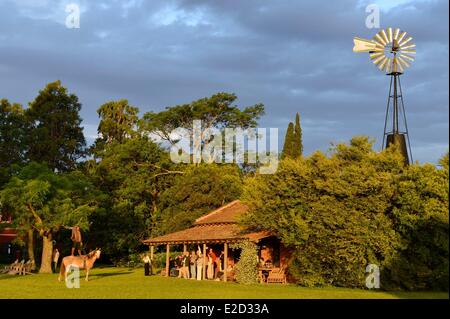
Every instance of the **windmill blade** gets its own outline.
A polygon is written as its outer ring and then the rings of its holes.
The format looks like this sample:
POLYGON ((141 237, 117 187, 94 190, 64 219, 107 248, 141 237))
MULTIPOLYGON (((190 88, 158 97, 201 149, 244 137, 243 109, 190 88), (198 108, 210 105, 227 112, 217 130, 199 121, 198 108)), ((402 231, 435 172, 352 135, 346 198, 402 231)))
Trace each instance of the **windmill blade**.
POLYGON ((353 38, 354 42, 353 52, 368 52, 372 51, 376 49, 376 44, 374 41, 361 38, 357 37, 353 38))
POLYGON ((390 73, 392 64, 392 59, 390 58, 388 58, 388 60, 385 66, 385 71, 388 73, 390 73))
POLYGON ((383 47, 387 44, 380 34, 381 32, 381 31, 375 35, 374 38, 383 45, 383 47))
POLYGON ((398 28, 396 28, 394 32, 393 40, 394 38, 394 40, 398 40, 398 37, 400 33, 400 29, 398 28))
POLYGON ((416 50, 401 50, 402 53, 412 54, 416 54, 416 50))
POLYGON ((416 45, 415 44, 411 44, 409 45, 400 47, 401 50, 408 49, 416 47, 416 45))
POLYGON ((374 49, 372 50, 375 52, 384 52, 385 48, 385 46, 376 40, 372 40, 375 44, 376 42, 376 45, 374 49))
POLYGON ((405 58, 410 61, 412 62, 414 61, 414 57, 412 57, 406 54, 402 53, 401 52, 400 57, 405 58))
POLYGON ((385 56, 384 56, 381 62, 378 66, 378 68, 382 71, 384 68, 389 59, 385 56))
POLYGON ((384 54, 383 55, 377 58, 372 62, 376 65, 377 65, 383 60, 386 58, 387 58, 384 54))
POLYGON ((406 32, 402 32, 399 36, 397 40, 399 43, 401 42, 406 35, 407 33, 406 32))
POLYGON ((388 41, 390 44, 393 40, 393 31, 391 27, 390 26, 387 30, 388 41))
POLYGON ((379 57, 384 55, 384 52, 378 52, 370 54, 370 58, 373 60, 379 57))
POLYGON ((407 43, 412 40, 412 37, 410 36, 401 42, 399 42, 399 46, 403 46, 407 43))
POLYGON ((382 52, 384 53, 385 48, 383 47, 385 46, 381 47, 377 45, 372 51, 369 52, 382 52))
POLYGON ((397 62, 398 61, 400 66, 404 66, 406 68, 410 66, 411 65, 400 56, 395 57, 397 58, 397 62))
POLYGON ((373 36, 372 41, 376 43, 377 47, 379 47, 384 48, 384 46, 382 42, 378 39, 375 37, 374 38, 373 36))
POLYGON ((390 43, 390 41, 389 41, 385 31, 384 29, 382 30, 381 31, 381 35, 383 39, 384 39, 386 44, 390 43))

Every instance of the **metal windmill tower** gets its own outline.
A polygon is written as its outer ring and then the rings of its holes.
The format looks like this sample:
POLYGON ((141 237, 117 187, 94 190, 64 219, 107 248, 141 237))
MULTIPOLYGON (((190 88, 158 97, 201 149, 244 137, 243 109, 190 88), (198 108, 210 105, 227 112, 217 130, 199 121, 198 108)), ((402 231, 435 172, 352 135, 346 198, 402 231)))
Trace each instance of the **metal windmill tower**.
POLYGON ((414 61, 415 45, 412 41, 412 37, 408 36, 406 32, 402 32, 399 28, 394 29, 388 28, 379 32, 370 40, 355 37, 353 51, 356 52, 368 52, 373 63, 382 71, 387 73, 386 75, 390 76, 390 85, 386 113, 382 146, 384 150, 392 144, 397 144, 404 157, 407 164, 413 161, 412 157, 409 137, 400 78, 406 68, 410 66, 410 62, 414 61))

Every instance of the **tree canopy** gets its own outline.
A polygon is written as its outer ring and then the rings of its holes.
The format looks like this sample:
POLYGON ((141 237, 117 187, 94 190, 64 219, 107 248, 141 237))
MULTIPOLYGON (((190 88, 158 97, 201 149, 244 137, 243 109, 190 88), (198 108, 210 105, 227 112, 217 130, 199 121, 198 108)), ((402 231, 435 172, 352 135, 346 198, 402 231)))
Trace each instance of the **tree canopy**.
POLYGON ((43 248, 40 272, 51 272, 52 240, 53 235, 64 225, 72 225, 77 224, 84 229, 88 228, 88 216, 95 210, 97 203, 94 197, 95 190, 86 178, 79 172, 73 172, 62 175, 54 173, 45 165, 32 162, 21 170, 17 176, 13 176, 0 193, 0 201, 12 215, 16 227, 23 230, 34 229, 43 240, 43 248))
POLYGON ((448 243, 442 239, 448 237, 448 188, 448 172, 438 170, 432 165, 420 165, 404 166, 400 152, 390 149, 379 153, 372 150, 372 143, 365 137, 357 137, 352 139, 349 145, 339 144, 335 146, 330 158, 318 151, 307 158, 287 159, 282 161, 276 174, 269 176, 257 176, 246 180, 243 198, 251 208, 251 212, 242 222, 247 228, 255 230, 269 230, 275 234, 287 245, 295 249, 290 271, 301 285, 333 285, 349 287, 365 287, 365 267, 370 263, 378 265, 384 271, 383 287, 408 288, 442 288, 448 266, 448 243), (421 258, 415 259, 413 254, 419 246, 423 251, 421 258), (417 278, 421 271, 426 271, 422 278, 417 278), (404 272, 397 265, 404 263, 404 272), (435 226, 430 227, 430 217, 435 226), (424 236, 419 241, 418 236, 424 236))
POLYGON ((40 163, 45 163, 52 169, 63 171, 73 170, 76 166, 77 161, 85 155, 85 147, 86 143, 81 125, 81 119, 79 115, 81 106, 76 95, 68 93, 66 88, 62 86, 60 81, 56 81, 48 84, 30 104, 25 113, 27 120, 30 124, 30 131, 27 135, 28 140, 28 157, 30 161, 34 161, 40 163))

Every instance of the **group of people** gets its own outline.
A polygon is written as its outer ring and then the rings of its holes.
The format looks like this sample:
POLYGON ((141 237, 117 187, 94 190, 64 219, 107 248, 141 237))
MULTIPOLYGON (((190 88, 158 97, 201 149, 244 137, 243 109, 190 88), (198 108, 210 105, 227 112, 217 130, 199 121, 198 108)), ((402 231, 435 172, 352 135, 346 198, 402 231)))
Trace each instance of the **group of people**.
POLYGON ((200 248, 197 251, 185 252, 173 259, 171 258, 169 262, 170 276, 188 279, 202 280, 203 271, 203 267, 206 266, 206 278, 211 280, 219 278, 219 273, 223 272, 223 250, 219 256, 212 248, 209 248, 206 258, 204 258, 200 248), (204 266, 204 259, 206 260, 204 266))

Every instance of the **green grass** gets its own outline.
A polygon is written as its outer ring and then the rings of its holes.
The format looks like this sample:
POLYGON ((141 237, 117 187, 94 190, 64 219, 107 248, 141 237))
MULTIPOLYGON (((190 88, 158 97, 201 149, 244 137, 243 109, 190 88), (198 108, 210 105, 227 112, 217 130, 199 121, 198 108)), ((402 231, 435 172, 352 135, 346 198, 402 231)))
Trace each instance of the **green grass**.
POLYGON ((65 282, 57 282, 57 274, 37 274, 24 276, 12 275, 0 275, 0 298, 163 298, 187 298, 191 299, 228 298, 262 299, 270 298, 309 299, 344 298, 439 298, 449 299, 448 293, 438 292, 386 292, 355 289, 333 288, 305 288, 292 285, 270 284, 241 285, 236 283, 227 282, 201 281, 162 277, 158 275, 145 277, 142 269, 112 268, 114 267, 102 268, 96 267, 91 271, 89 283, 81 280, 80 289, 66 289, 65 282))

